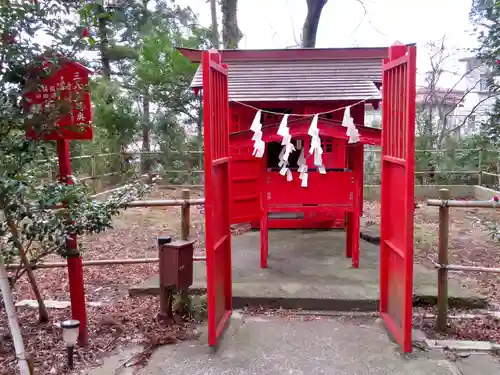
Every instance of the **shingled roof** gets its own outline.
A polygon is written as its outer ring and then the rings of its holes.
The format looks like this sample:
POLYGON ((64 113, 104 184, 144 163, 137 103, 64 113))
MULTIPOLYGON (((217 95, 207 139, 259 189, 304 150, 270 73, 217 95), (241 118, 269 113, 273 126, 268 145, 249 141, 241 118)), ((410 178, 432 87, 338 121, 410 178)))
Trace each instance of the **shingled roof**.
MULTIPOLYGON (((372 99, 377 100, 381 99, 381 94, 378 88, 382 79, 382 60, 387 56, 388 48, 352 48, 348 49, 297 49, 275 50, 225 50, 221 51, 223 62, 227 63, 229 68, 229 100, 245 102, 266 101, 356 100, 372 99)), ((201 58, 201 50, 178 49, 193 62, 199 62, 201 58)), ((198 89, 202 84, 202 75, 201 68, 199 66, 190 86, 198 89)))

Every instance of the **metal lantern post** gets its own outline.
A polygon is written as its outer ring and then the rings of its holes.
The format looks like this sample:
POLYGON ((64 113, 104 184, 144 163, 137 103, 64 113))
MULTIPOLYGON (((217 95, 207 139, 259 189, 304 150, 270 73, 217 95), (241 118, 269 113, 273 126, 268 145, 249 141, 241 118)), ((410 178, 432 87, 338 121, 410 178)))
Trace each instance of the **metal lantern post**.
MULTIPOLYGON (((66 239, 67 262, 67 266, 72 317, 80 322, 79 325, 80 328, 79 345, 86 346, 88 342, 88 332, 86 328, 86 317, 85 294, 82 258, 79 253, 77 239, 76 235, 66 239)), ((71 178, 71 166, 69 148, 69 141, 65 139, 57 141, 57 147, 59 167, 59 178, 61 183, 71 185, 73 182, 71 178)))
POLYGON ((62 333, 63 341, 65 342, 67 350, 67 361, 69 369, 73 369, 74 365, 73 357, 74 355, 74 347, 77 342, 79 334, 80 321, 72 319, 61 322, 62 333))

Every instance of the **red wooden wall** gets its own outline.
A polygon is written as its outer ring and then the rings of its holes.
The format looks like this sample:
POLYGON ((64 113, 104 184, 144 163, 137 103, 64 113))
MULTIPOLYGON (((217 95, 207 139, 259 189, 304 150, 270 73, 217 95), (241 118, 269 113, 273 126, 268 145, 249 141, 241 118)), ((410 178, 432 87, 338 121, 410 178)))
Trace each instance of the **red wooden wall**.
MULTIPOLYGON (((252 193, 257 185, 258 179, 264 177, 259 175, 256 171, 263 171, 268 162, 256 158, 251 155, 252 148, 238 149, 231 146, 231 155, 233 159, 233 177, 231 193, 233 211, 232 218, 233 223, 241 222, 242 218, 249 218, 254 216, 259 210, 257 195, 252 193)), ((344 227, 344 215, 340 213, 314 214, 305 212, 302 219, 270 219, 269 228, 335 228, 344 227)), ((297 114, 313 114, 330 111, 337 108, 342 108, 353 103, 348 101, 328 102, 315 101, 317 102, 266 102, 250 103, 254 107, 273 110, 286 110, 290 113, 297 114)), ((326 168, 348 168, 348 148, 347 141, 329 138, 322 138, 323 146, 323 160, 326 168)), ((256 110, 238 103, 230 103, 230 129, 232 133, 248 130, 256 114, 256 110)), ((350 108, 355 124, 364 124, 364 102, 350 108)), ((332 122, 332 126, 339 126, 342 122, 344 110, 342 109, 319 117, 332 122)), ((279 123, 283 116, 263 113, 263 126, 279 123)), ((309 148, 310 137, 304 137, 303 142, 306 152, 309 148)), ((254 227, 258 227, 259 223, 257 218, 251 221, 254 227)), ((298 117, 289 116, 289 123, 298 117)), ((308 163, 313 167, 312 158, 308 158, 308 163)), ((268 203, 272 205, 272 200, 268 203)))

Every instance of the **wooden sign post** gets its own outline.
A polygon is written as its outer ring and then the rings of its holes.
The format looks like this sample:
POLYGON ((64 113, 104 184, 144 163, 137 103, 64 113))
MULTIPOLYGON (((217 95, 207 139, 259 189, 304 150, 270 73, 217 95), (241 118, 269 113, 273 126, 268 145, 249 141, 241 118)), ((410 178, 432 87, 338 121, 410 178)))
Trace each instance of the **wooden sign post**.
MULTIPOLYGON (((91 140, 93 136, 93 130, 91 124, 92 111, 90 94, 88 87, 90 70, 78 63, 70 60, 60 59, 56 64, 47 60, 43 64, 43 68, 51 71, 49 75, 41 79, 35 90, 25 94, 25 108, 33 114, 33 119, 37 119, 37 115, 46 115, 38 126, 35 121, 27 126, 26 133, 28 139, 50 141, 56 141, 58 156, 60 183, 72 184, 69 145, 69 140, 91 140)), ((73 237, 66 240, 68 272, 72 318, 80 321, 79 345, 86 346, 88 342, 88 336, 82 259, 78 251, 77 237, 73 237)))

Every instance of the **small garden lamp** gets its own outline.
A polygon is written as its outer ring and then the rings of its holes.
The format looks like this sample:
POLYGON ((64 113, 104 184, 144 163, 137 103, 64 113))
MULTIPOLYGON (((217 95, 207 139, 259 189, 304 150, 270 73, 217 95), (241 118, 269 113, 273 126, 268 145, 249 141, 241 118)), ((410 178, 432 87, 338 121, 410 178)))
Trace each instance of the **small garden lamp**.
POLYGON ((67 349, 68 362, 68 366, 71 370, 74 367, 73 360, 74 347, 77 341, 79 333, 80 321, 78 320, 71 319, 61 322, 62 334, 64 343, 65 342, 67 349))

